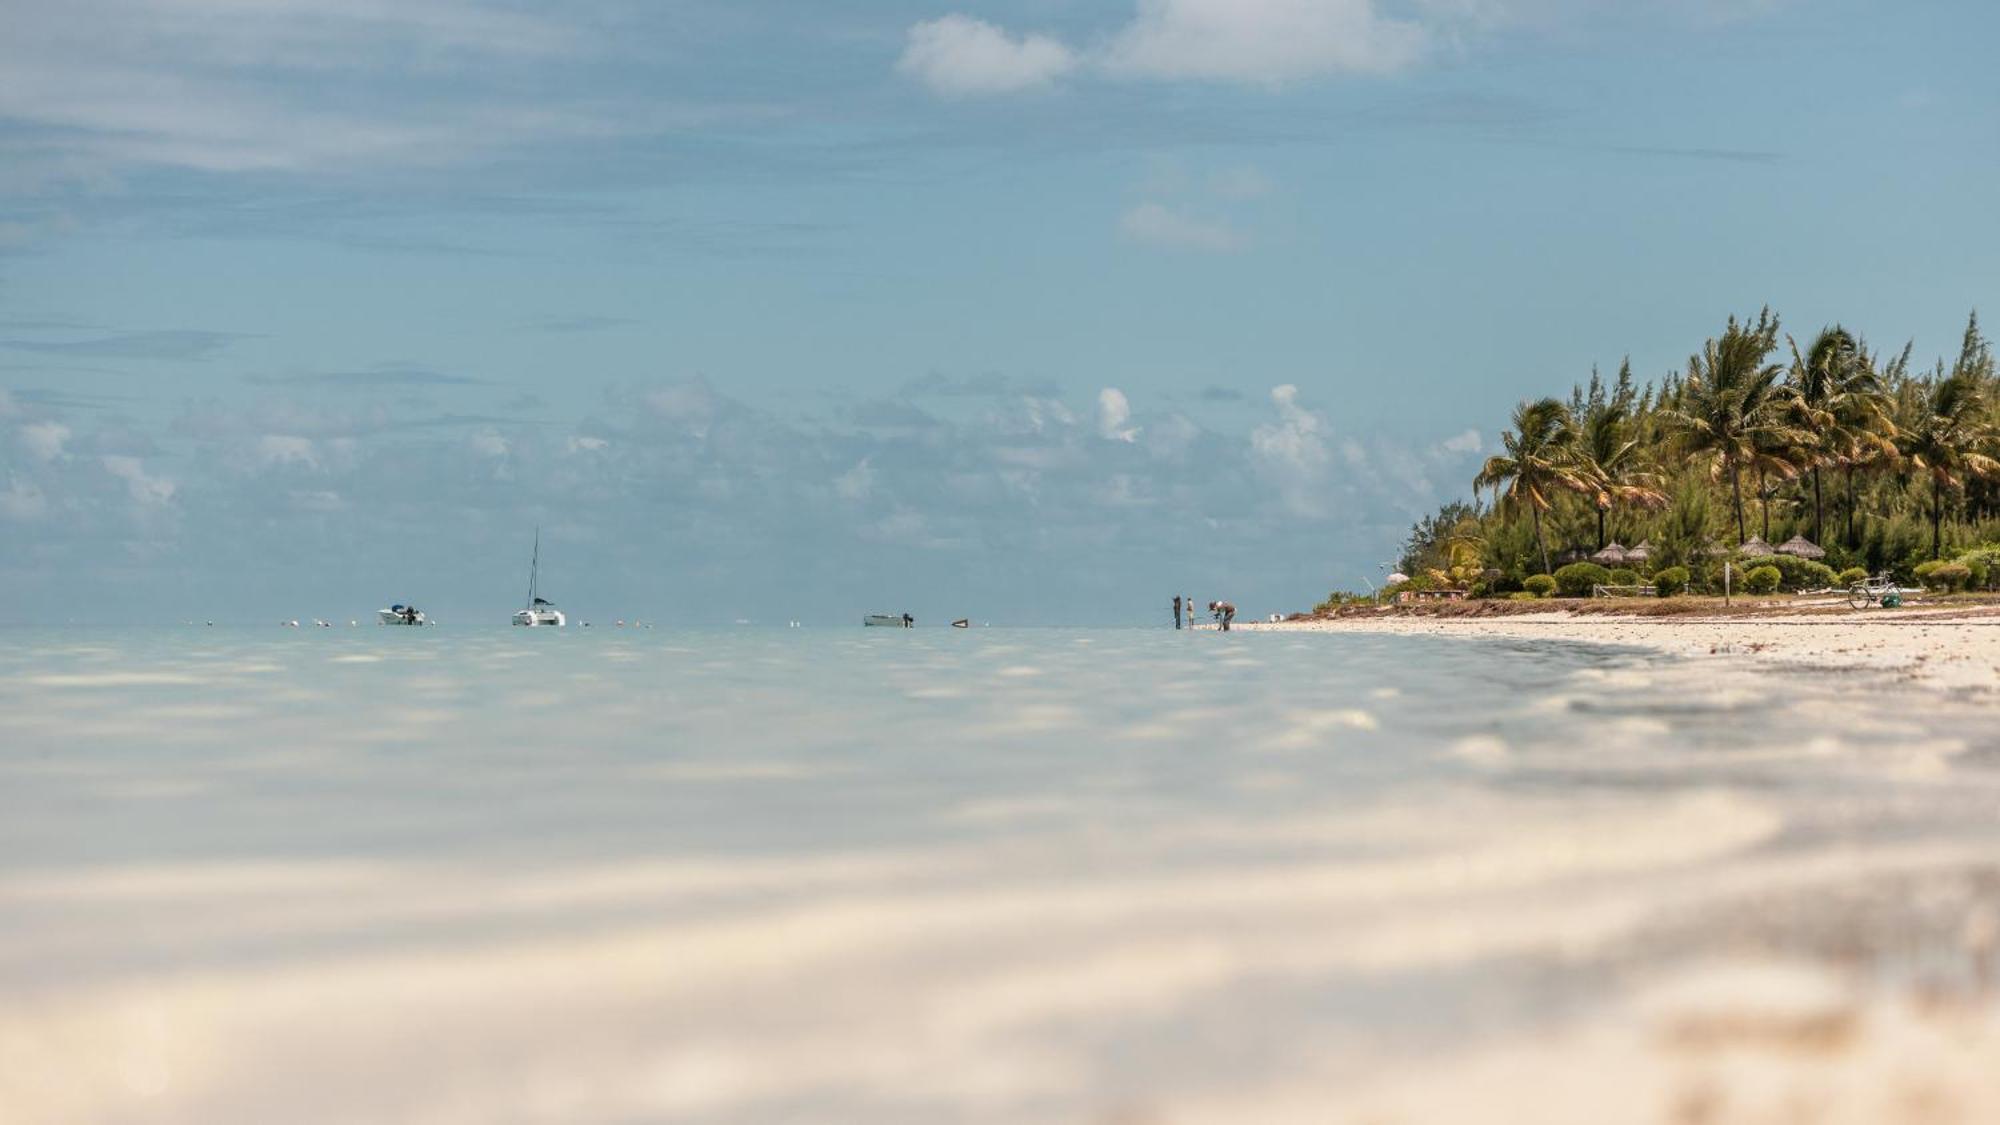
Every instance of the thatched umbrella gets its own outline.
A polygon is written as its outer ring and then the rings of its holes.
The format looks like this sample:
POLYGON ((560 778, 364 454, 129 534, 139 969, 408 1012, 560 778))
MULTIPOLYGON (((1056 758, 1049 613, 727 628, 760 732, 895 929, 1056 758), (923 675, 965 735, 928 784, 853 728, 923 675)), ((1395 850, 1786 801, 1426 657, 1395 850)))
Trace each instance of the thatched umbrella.
POLYGON ((1824 550, 1801 536, 1795 536, 1777 548, 1779 553, 1795 556, 1800 558, 1817 560, 1827 555, 1824 550))
POLYGON ((1608 566, 1616 566, 1625 562, 1628 556, 1626 550, 1614 540, 1602 549, 1590 556, 1591 560, 1600 564, 1608 566))
POLYGON ((1624 562, 1629 563, 1640 563, 1649 561, 1651 549, 1649 541, 1643 541, 1638 545, 1626 550, 1624 554, 1624 562))
POLYGON ((1775 549, 1759 536, 1753 535, 1739 546, 1739 554, 1748 557, 1767 557, 1775 554, 1775 549))

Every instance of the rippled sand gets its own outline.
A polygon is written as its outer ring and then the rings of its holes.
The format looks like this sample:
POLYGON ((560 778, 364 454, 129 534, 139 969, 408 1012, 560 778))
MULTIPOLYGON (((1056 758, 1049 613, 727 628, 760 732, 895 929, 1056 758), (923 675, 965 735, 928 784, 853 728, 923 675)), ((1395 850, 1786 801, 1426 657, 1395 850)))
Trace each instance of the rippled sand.
POLYGON ((330 635, 30 635, 0 652, 0 1120, 46 1122, 918 1122, 1722 1122, 1999 1120, 2000 747, 1985 701, 1910 690, 1882 672, 1798 672, 1728 653, 1684 655, 1518 639, 1075 631, 549 636, 368 630, 330 635))

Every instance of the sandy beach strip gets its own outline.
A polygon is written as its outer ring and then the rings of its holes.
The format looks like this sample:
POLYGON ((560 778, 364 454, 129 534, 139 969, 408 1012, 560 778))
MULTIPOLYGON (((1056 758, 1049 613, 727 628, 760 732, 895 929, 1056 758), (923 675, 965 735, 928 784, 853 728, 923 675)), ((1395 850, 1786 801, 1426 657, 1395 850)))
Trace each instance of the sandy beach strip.
POLYGON ((2000 607, 1881 610, 1717 616, 1648 616, 1556 611, 1491 617, 1459 617, 1397 614, 1240 623, 1235 628, 1253 631, 1353 632, 1388 634, 1546 640, 1644 647, 1679 656, 1727 655, 1800 667, 1879 672, 1934 690, 1966 694, 2000 691, 2000 607))

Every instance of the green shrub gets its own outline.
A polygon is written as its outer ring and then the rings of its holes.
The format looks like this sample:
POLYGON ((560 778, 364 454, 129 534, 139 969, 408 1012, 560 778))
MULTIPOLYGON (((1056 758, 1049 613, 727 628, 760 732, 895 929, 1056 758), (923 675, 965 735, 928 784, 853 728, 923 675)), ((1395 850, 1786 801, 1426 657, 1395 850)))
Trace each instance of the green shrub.
POLYGON ((1587 597, 1592 595, 1594 585, 1609 584, 1611 580, 1610 572, 1600 565, 1588 562, 1579 562, 1560 567, 1553 577, 1560 592, 1567 597, 1587 597))
POLYGON ((1529 591, 1524 590, 1510 593, 1506 595, 1507 600, 1514 601, 1528 601, 1539 600, 1538 595, 1529 591))
POLYGON ((1847 586, 1866 581, 1870 576, 1865 568, 1858 566, 1854 566, 1841 571, 1837 577, 1837 582, 1843 586, 1847 586))
POLYGON ((1833 569, 1820 562, 1787 555, 1776 555, 1745 559, 1736 564, 1737 574, 1746 574, 1751 570, 1767 567, 1780 571, 1780 588, 1789 591, 1826 588, 1834 585, 1837 577, 1833 569))
POLYGON ((1983 590, 1988 588, 1991 574, 1991 566, 1985 559, 1976 555, 1961 558, 1960 564, 1968 568, 1969 578, 1966 585, 1967 589, 1983 590))
POLYGON ((1545 598, 1551 596, 1556 590, 1558 586, 1557 580, 1552 576, 1545 574, 1536 574, 1525 579, 1523 583, 1523 590, 1535 598, 1545 598))
POLYGON ((1754 567, 1744 575, 1743 582, 1746 591, 1753 594, 1767 594, 1777 591, 1782 580, 1782 573, 1776 566, 1766 566, 1754 567))
POLYGON ((1640 584, 1640 576, 1636 571, 1626 568, 1615 568, 1610 571, 1610 585, 1635 586, 1640 584))
POLYGON ((1918 567, 1919 579, 1926 588, 1943 592, 1957 591, 1966 587, 1971 575, 1970 568, 1965 564, 1957 562, 1934 562, 1918 567))
POLYGON ((1912 574, 1918 583, 1928 589, 1934 588, 1932 580, 1932 576, 1937 569, 1943 565, 1942 561, 1933 559, 1918 563, 1912 570, 1912 574))
POLYGON ((1686 591, 1690 576, 1686 567, 1674 566, 1664 568, 1653 575, 1653 583, 1659 596, 1664 597, 1678 596, 1686 591))

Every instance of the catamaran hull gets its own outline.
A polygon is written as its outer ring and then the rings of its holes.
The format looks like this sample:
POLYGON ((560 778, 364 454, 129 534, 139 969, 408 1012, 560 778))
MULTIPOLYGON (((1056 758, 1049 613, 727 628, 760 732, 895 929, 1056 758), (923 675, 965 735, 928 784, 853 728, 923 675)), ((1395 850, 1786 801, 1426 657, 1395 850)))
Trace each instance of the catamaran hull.
POLYGON ((566 616, 559 611, 549 610, 523 610, 517 612, 512 619, 513 625, 524 627, 562 627, 566 625, 566 616))

